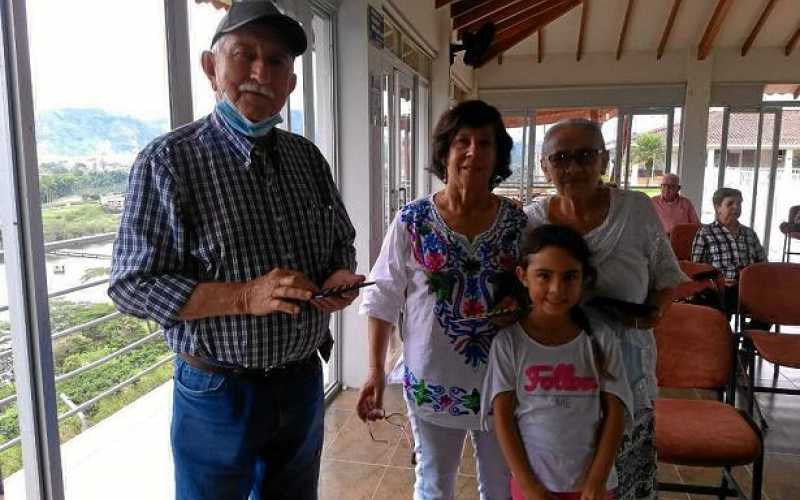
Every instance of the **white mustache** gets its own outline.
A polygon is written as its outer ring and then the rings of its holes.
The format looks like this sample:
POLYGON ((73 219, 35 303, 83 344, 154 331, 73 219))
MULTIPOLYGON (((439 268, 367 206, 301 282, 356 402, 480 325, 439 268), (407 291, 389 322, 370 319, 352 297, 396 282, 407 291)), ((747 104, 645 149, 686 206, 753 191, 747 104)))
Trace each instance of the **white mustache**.
POLYGON ((273 100, 274 94, 271 89, 265 86, 258 84, 254 82, 248 82, 241 84, 238 88, 239 92, 248 92, 257 93, 262 95, 273 100))

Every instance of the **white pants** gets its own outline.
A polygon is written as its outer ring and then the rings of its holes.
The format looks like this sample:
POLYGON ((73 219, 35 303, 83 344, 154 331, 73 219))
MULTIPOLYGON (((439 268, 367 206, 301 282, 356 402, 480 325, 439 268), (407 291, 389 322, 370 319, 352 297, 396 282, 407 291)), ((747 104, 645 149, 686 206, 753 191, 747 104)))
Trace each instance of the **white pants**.
POLYGON ((456 482, 466 432, 470 434, 475 452, 478 487, 481 500, 506 500, 510 498, 509 482, 510 474, 494 432, 457 429, 443 427, 409 415, 415 444, 416 464, 416 477, 414 489, 414 500, 453 500, 456 482))

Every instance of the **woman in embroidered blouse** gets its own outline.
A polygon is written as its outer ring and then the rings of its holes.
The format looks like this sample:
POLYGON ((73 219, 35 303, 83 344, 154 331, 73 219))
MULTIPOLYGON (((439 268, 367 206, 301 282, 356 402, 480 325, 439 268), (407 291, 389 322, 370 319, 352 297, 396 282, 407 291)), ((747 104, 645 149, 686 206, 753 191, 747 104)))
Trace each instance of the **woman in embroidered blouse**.
POLYGON ((404 305, 404 392, 415 443, 416 464, 415 500, 452 499, 465 435, 470 432, 476 452, 480 499, 506 499, 509 495, 509 474, 493 432, 480 431, 480 392, 485 374, 491 342, 499 328, 489 320, 477 318, 495 308, 514 288, 513 272, 519 255, 519 240, 526 223, 525 215, 512 201, 492 194, 491 189, 510 175, 510 154, 513 144, 496 109, 480 101, 465 101, 444 114, 435 128, 431 171, 446 184, 443 190, 410 203, 401 210, 389 228, 369 279, 377 283, 362 294, 361 312, 369 317, 369 375, 358 400, 357 411, 362 420, 381 419, 385 374, 383 368, 389 336, 404 305))
POLYGON ((624 366, 634 397, 634 422, 626 431, 616 462, 619 478, 616 499, 656 498, 656 460, 654 437, 653 403, 657 396, 655 342, 651 329, 659 322, 672 300, 672 288, 687 279, 681 271, 649 198, 642 193, 619 190, 599 182, 607 166, 609 158, 599 124, 586 120, 567 120, 550 127, 543 140, 541 165, 547 177, 556 187, 558 195, 539 198, 524 209, 532 227, 549 223, 569 225, 583 234, 592 251, 598 275, 595 287, 585 299, 601 296, 654 306, 650 314, 638 317, 618 311, 614 311, 613 324, 621 344, 624 366))

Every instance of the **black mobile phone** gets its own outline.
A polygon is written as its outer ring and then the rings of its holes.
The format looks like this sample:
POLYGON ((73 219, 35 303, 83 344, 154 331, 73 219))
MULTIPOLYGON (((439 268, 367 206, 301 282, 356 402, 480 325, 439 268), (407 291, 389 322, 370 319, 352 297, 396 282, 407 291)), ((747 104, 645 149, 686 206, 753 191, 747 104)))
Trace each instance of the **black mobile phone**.
POLYGON ((369 282, 366 281, 358 283, 321 289, 314 294, 312 298, 317 299, 340 295, 344 293, 375 284, 375 281, 369 282))

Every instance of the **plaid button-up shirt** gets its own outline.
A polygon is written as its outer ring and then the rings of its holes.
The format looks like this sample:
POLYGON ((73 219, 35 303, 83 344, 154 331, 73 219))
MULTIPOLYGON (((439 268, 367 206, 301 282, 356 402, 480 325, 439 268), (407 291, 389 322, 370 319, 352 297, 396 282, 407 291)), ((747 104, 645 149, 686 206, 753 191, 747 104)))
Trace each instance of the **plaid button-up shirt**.
POLYGON ((736 279, 741 268, 754 263, 766 261, 766 255, 757 235, 752 229, 741 224, 736 238, 730 231, 716 220, 710 224, 702 226, 695 236, 692 247, 692 261, 708 263, 724 274, 725 278, 736 279))
POLYGON ((280 267, 301 271, 319 286, 335 269, 355 269, 354 230, 335 185, 328 164, 316 147, 307 139, 275 128, 266 141, 257 143, 231 129, 214 113, 154 140, 137 157, 131 171, 123 216, 114 247, 109 294, 121 312, 154 320, 162 326, 170 349, 244 367, 268 369, 311 356, 329 338, 329 316, 310 305, 301 305, 301 313, 295 316, 277 312, 266 316, 230 315, 183 322, 177 317, 198 282, 245 282, 280 267))

